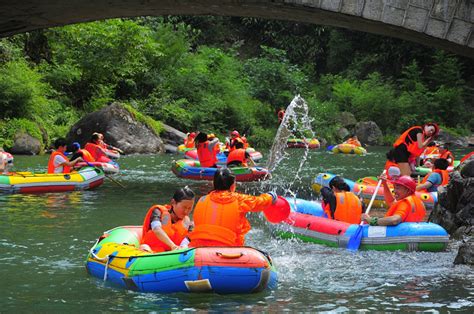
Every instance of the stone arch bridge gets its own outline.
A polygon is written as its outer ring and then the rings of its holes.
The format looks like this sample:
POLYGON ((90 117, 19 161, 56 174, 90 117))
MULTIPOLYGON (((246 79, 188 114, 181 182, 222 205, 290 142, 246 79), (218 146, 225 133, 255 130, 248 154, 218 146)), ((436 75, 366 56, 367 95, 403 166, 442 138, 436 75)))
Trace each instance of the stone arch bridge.
POLYGON ((474 58, 474 36, 473 32, 474 12, 474 0, 173 0, 10 0, 0 0, 0 37, 38 29, 103 19, 122 17, 170 15, 212 15, 254 17, 270 19, 277 19, 340 27, 371 33, 395 37, 451 51, 458 54, 474 58))

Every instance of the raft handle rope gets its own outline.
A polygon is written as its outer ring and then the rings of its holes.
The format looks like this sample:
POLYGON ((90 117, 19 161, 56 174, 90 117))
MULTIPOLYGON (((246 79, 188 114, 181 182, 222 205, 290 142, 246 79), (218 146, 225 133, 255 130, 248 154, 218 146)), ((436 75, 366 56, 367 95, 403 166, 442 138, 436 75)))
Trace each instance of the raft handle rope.
POLYGON ((107 273, 110 260, 111 260, 110 258, 112 255, 113 254, 107 255, 101 258, 96 254, 94 253, 94 249, 98 243, 99 242, 99 238, 89 251, 93 258, 100 261, 106 261, 105 266, 103 281, 106 281, 107 277, 107 273))

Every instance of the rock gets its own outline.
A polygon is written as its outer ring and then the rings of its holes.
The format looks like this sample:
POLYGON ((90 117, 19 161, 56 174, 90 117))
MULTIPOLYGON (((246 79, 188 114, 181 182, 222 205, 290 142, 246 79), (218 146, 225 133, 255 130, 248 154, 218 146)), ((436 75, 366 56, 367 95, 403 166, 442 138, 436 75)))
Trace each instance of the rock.
POLYGON ((461 166, 461 171, 460 173, 463 178, 470 178, 474 177, 474 156, 471 156, 471 157, 464 161, 461 166))
POLYGON ((36 155, 42 153, 42 143, 36 138, 25 132, 22 131, 14 135, 14 142, 12 148, 10 149, 10 153, 15 154, 36 155))
POLYGON ((164 130, 160 135, 164 142, 165 143, 176 147, 176 151, 178 146, 184 143, 184 139, 186 138, 186 134, 172 127, 162 123, 164 130))
POLYGON ((472 136, 467 137, 468 146, 474 146, 474 135, 470 135, 472 136))
POLYGON ((442 129, 440 129, 440 131, 436 140, 436 141, 444 143, 448 143, 452 146, 463 147, 468 147, 469 145, 469 137, 465 137, 455 136, 447 132, 442 129))
POLYGON ((346 139, 350 134, 349 132, 346 128, 342 127, 343 128, 338 129, 336 134, 336 138, 341 141, 346 139))
POLYGON ((352 113, 348 112, 341 112, 336 118, 336 122, 339 122, 343 127, 348 128, 352 128, 356 125, 357 121, 355 117, 352 113))
POLYGON ((128 154, 133 153, 160 153, 165 151, 163 142, 159 136, 150 127, 139 121, 123 106, 117 103, 114 103, 98 111, 88 114, 79 121, 72 127, 67 136, 67 141, 70 142, 78 141, 83 147, 90 139, 91 135, 95 132, 103 133, 107 143, 119 148, 128 154))
POLYGON ((355 132, 360 142, 365 144, 372 145, 381 145, 383 142, 383 135, 380 129, 376 123, 372 121, 368 121, 364 122, 360 122, 356 124, 355 128, 355 132))
POLYGON ((474 240, 471 238, 460 246, 457 256, 455 257, 454 264, 461 264, 474 265, 474 240))

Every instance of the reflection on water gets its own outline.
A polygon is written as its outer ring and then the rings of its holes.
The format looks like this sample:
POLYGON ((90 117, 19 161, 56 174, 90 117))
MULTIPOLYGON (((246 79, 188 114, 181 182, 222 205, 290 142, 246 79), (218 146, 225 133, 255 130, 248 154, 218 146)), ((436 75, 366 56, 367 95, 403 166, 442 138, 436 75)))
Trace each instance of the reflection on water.
MULTIPOLYGON (((253 229, 248 235, 248 244, 267 251, 272 257, 277 267, 279 279, 278 289, 253 295, 178 294, 162 295, 144 294, 115 288, 87 275, 84 267, 87 251, 104 231, 120 225, 141 224, 147 210, 151 204, 168 202, 176 188, 187 184, 199 194, 205 194, 212 188, 210 183, 177 179, 170 171, 171 160, 180 156, 127 156, 119 161, 124 172, 115 178, 126 185, 126 190, 108 181, 95 191, 35 195, 0 195, 0 239, 1 311, 94 311, 184 311, 251 312, 380 310, 441 311, 470 311, 474 306, 474 275, 470 267, 452 265, 459 243, 452 243, 448 251, 443 253, 415 252, 381 252, 373 251, 353 252, 290 240, 272 238, 270 227, 261 214, 253 214, 250 218, 253 229)), ((383 167, 386 148, 370 148, 368 156, 333 155, 321 150, 311 151, 298 179, 293 174, 305 152, 298 150, 287 151, 291 158, 282 160, 275 171, 272 180, 259 183, 239 184, 239 190, 249 193, 259 193, 274 189, 284 192, 290 189, 303 198, 315 198, 310 186, 317 173, 325 171, 335 172, 352 179, 375 174, 383 167)), ((27 157, 17 156, 14 165, 24 170, 41 169, 48 157, 27 157)))

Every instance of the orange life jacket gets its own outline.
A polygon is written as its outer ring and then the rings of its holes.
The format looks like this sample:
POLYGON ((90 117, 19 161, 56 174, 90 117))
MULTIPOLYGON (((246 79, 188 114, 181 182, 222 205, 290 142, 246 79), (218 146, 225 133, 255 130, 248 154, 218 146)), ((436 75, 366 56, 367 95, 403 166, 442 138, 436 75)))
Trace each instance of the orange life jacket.
POLYGON ((442 154, 441 154, 439 158, 447 159, 449 158, 452 160, 447 162, 449 162, 449 166, 453 166, 454 164, 454 158, 453 154, 449 151, 448 150, 446 151, 442 154))
POLYGON ((420 148, 418 146, 417 138, 414 138, 414 139, 409 136, 409 132, 417 128, 421 129, 422 130, 421 135, 422 133, 422 141, 424 141, 424 135, 422 127, 418 126, 414 126, 405 131, 395 142, 392 146, 396 147, 404 143, 407 147, 408 152, 412 155, 416 157, 418 157, 423 153, 424 149, 424 147, 420 148), (407 138, 409 139, 410 143, 407 143, 407 138))
POLYGON ((198 157, 201 167, 211 167, 217 164, 217 155, 216 146, 211 152, 209 149, 209 141, 207 141, 203 143, 199 143, 197 147, 197 151, 198 157))
POLYGON ((87 150, 91 155, 94 160, 100 162, 110 162, 111 160, 105 154, 102 147, 100 145, 89 142, 85 144, 85 150, 87 150))
MULTIPOLYGON (((447 170, 435 169, 432 171, 441 175, 442 181, 440 185, 440 186, 444 186, 448 184, 449 182, 449 173, 447 170)), ((423 179, 421 182, 421 184, 425 183, 429 177, 430 175, 431 174, 427 174, 423 179)))
POLYGON ((84 149, 80 149, 78 150, 81 154, 82 152, 82 156, 84 160, 84 161, 89 162, 94 162, 95 160, 90 153, 90 152, 84 149))
POLYGON ((277 114, 279 121, 282 121, 284 117, 285 113, 285 111, 283 110, 279 110, 277 114))
POLYGON ((243 167, 247 167, 248 166, 246 161, 247 161, 245 156, 246 152, 245 149, 241 148, 240 149, 236 149, 230 152, 227 158, 227 165, 233 161, 236 161, 241 162, 241 163, 243 167))
POLYGON ((361 222, 362 206, 360 201, 354 193, 350 192, 335 192, 336 200, 336 209, 334 213, 334 218, 332 215, 329 204, 324 205, 324 210, 328 217, 328 218, 353 224, 358 224, 361 222))
POLYGON ((237 137, 235 138, 230 140, 229 151, 230 152, 231 152, 236 149, 236 143, 239 142, 243 143, 245 147, 244 141, 239 137, 237 137))
POLYGON ((439 150, 437 146, 433 146, 429 147, 426 147, 423 153, 425 155, 432 155, 439 154, 439 150))
POLYGON ((162 225, 161 227, 173 242, 178 246, 188 234, 189 226, 184 226, 183 220, 179 220, 173 224, 172 222, 170 213, 171 207, 170 205, 153 205, 148 211, 145 217, 144 222, 142 228, 142 235, 141 244, 145 244, 149 245, 153 252, 159 252, 170 251, 171 249, 170 247, 157 238, 156 234, 153 231, 150 226, 151 222, 150 220, 154 210, 159 209, 161 213, 161 221, 162 225))
POLYGON ((228 203, 221 203, 213 201, 209 195, 200 198, 195 207, 193 217, 195 226, 193 231, 189 236, 192 245, 200 246, 201 241, 213 241, 216 245, 229 246, 238 246, 243 245, 245 233, 249 231, 250 226, 244 215, 239 211, 239 203, 236 197, 228 203))
MULTIPOLYGON (((63 153, 56 151, 54 151, 51 155, 49 160, 48 162, 48 166, 47 173, 54 173, 55 168, 54 163, 55 156, 59 155, 63 157, 67 162, 68 160, 68 159, 63 153)), ((70 167, 68 166, 63 166, 63 170, 62 173, 70 173, 70 167)))
POLYGON ((361 147, 361 145, 360 141, 350 138, 350 140, 349 138, 346 142, 345 140, 345 143, 355 145, 353 146, 361 147))
POLYGON ((189 137, 185 139, 184 144, 186 148, 193 148, 195 147, 195 143, 193 138, 189 138, 189 137))
POLYGON ((421 199, 414 194, 395 202, 391 205, 386 214, 385 217, 393 216, 393 215, 397 210, 401 203, 406 203, 410 206, 411 210, 409 211, 408 216, 401 222, 420 222, 424 219, 426 212, 425 207, 421 199))

